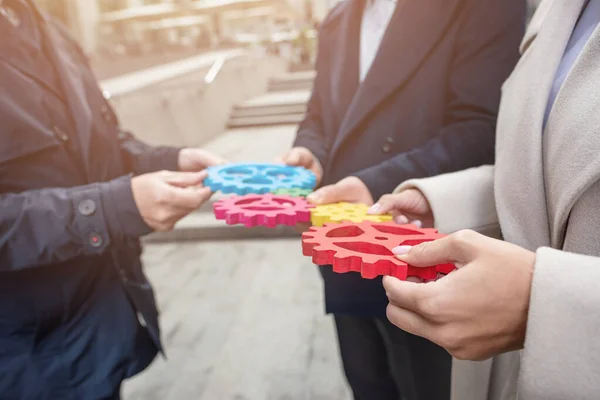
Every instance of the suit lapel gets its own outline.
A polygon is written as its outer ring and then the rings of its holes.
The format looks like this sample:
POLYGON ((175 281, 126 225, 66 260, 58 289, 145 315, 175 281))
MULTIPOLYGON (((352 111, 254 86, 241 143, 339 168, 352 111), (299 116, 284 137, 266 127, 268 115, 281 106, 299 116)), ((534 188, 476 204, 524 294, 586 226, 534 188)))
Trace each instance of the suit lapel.
POLYGON ((543 121, 549 95, 556 71, 585 0, 563 0, 555 2, 534 42, 521 59, 515 70, 503 87, 503 98, 499 113, 496 155, 496 168, 495 189, 496 203, 504 237, 509 241, 533 250, 539 247, 550 245, 550 236, 546 192, 544 181, 542 134, 543 121))
MULTIPOLYGON (((47 23, 44 16, 37 11, 41 22, 39 27, 42 31, 42 35, 45 39, 46 49, 52 63, 55 66, 57 75, 62 86, 72 118, 76 136, 81 146, 85 162, 83 163, 87 177, 90 178, 89 163, 86 161, 89 160, 92 129, 92 112, 88 105, 84 86, 76 84, 82 80, 80 66, 76 65, 71 59, 62 56, 56 51, 62 46, 62 41, 55 29, 47 23)), ((68 54, 67 49, 64 54, 68 54)))
POLYGON ((338 128, 355 94, 359 84, 359 57, 360 35, 361 16, 365 0, 348 0, 341 4, 326 26, 322 38, 327 41, 323 47, 330 50, 335 55, 329 58, 331 62, 330 68, 332 101, 337 119, 338 128))
POLYGON ((600 29, 596 29, 574 64, 557 97, 546 127, 544 148, 546 156, 544 162, 549 213, 550 215, 552 246, 561 248, 563 244, 569 215, 573 207, 582 194, 600 179, 600 135, 598 130, 600 126, 600 96, 598 91, 600 79, 600 29))
MULTIPOLYGON (((378 54, 374 61, 370 70, 354 96, 346 112, 332 150, 335 152, 343 142, 377 107, 383 101, 402 86, 420 66, 436 43, 441 39, 454 17, 460 0, 398 0, 398 5, 379 48, 378 54)), ((355 47, 358 49, 360 45, 360 25, 359 23, 355 47)), ((359 56, 358 51, 355 58, 357 66, 354 79, 358 80, 358 64, 359 56)))

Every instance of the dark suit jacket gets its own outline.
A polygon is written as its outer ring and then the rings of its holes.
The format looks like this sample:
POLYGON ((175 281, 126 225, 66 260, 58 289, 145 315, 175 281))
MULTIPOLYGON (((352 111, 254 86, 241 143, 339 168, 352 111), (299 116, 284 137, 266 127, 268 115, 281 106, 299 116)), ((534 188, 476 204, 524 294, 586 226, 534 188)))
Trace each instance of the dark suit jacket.
POLYGON ((131 193, 130 175, 177 167, 177 149, 148 147, 120 130, 115 116, 103 96, 80 48, 60 27, 33 12, 37 18, 50 63, 55 69, 59 82, 48 82, 46 74, 32 60, 32 54, 41 57, 40 50, 22 38, 22 32, 0 17, 0 180, 0 399, 111 399, 123 380, 145 368, 155 356, 160 346, 157 312, 152 289, 142 271, 138 238, 150 231, 140 216, 131 193), (141 326, 138 315, 145 321, 146 328, 141 326))
MULTIPOLYGON (((401 0, 384 37, 376 59, 362 85, 358 83, 360 26, 365 0, 345 0, 336 6, 322 25, 320 30, 316 80, 306 116, 299 129, 294 146, 305 146, 316 155, 325 170, 323 184, 330 184, 350 175, 357 176, 367 185, 375 199, 388 192, 407 179, 431 176, 494 162, 495 123, 498 110, 501 86, 515 65, 519 55, 518 48, 525 26, 525 0, 401 0)), ((363 280, 357 273, 335 274, 329 268, 321 268, 325 283, 327 311, 335 313, 384 316, 387 302, 379 279, 363 280)))

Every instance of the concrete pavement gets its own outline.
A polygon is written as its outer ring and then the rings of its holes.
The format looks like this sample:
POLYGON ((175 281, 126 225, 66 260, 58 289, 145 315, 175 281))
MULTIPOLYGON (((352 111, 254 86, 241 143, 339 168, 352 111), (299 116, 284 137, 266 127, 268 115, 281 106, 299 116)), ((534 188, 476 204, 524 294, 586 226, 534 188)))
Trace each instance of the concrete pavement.
MULTIPOLYGON (((161 238, 177 242, 146 244, 144 252, 144 264, 148 275, 155 288, 161 314, 161 322, 168 361, 158 358, 147 371, 126 383, 124 389, 124 400, 346 400, 350 398, 341 370, 332 319, 323 314, 322 284, 317 269, 310 260, 302 256, 299 238, 282 238, 291 232, 269 230, 269 239, 256 239, 267 230, 237 228, 237 240, 203 241, 182 241, 208 237, 207 232, 228 228, 223 222, 215 221, 209 206, 180 222, 174 234, 161 238), (245 239, 240 239, 238 233, 243 231, 245 239)), ((235 162, 269 162, 290 148, 296 131, 295 124, 229 130, 203 146, 235 162)), ((263 96, 247 104, 265 106, 276 106, 307 95, 282 92, 278 95, 263 96)))

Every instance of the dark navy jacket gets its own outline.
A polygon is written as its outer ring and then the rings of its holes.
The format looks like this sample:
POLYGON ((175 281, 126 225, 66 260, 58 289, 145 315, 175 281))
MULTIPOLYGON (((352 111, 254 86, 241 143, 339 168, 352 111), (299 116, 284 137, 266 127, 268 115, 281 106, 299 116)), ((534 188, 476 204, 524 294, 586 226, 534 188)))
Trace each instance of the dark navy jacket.
POLYGON ((152 361, 160 347, 157 311, 152 290, 142 271, 138 238, 150 231, 139 215, 130 187, 130 175, 177 167, 177 149, 148 147, 119 129, 116 118, 104 97, 80 49, 61 28, 31 10, 42 36, 41 49, 23 38, 20 31, 0 17, 0 399, 38 400, 42 399, 65 400, 109 399, 117 394, 122 380, 142 370, 152 361))
MULTIPOLYGON (((389 25, 376 58, 365 80, 359 87, 359 62, 360 24, 365 0, 345 0, 335 7, 320 28, 316 78, 306 117, 300 126, 295 145, 307 147, 316 155, 324 169, 324 184, 330 184, 350 175, 358 176, 368 187, 375 200, 407 179, 426 177, 494 162, 494 136, 501 86, 517 62, 519 45, 525 26, 525 0, 435 0, 401 1, 389 25)), ((320 269, 325 283, 327 312, 371 316, 385 316, 387 301, 380 279, 364 280, 357 273, 336 274, 329 267, 320 269)))

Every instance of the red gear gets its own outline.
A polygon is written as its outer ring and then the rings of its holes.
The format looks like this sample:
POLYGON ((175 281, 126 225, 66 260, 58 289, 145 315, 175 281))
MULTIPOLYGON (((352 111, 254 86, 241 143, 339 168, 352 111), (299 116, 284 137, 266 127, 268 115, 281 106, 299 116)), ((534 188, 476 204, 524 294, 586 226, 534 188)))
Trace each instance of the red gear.
POLYGON ((215 217, 220 220, 226 220, 227 225, 242 224, 248 227, 260 226, 275 227, 278 225, 288 225, 292 226, 304 222, 310 222, 310 209, 312 206, 305 199, 286 195, 276 195, 270 194, 252 194, 241 196, 234 196, 223 199, 215 203, 213 206, 215 217))
POLYGON ((423 268, 411 266, 396 258, 391 250, 400 245, 415 245, 444 237, 434 229, 420 229, 413 225, 399 225, 392 222, 380 223, 369 221, 358 223, 328 224, 322 227, 312 227, 309 231, 304 233, 302 238, 303 252, 304 256, 312 256, 314 263, 318 265, 332 265, 335 272, 344 273, 352 271, 359 272, 363 278, 372 279, 378 276, 387 275, 403 280, 410 276, 417 277, 427 281, 433 280, 437 278, 438 273, 447 274, 454 270, 455 266, 451 264, 446 264, 423 268))

